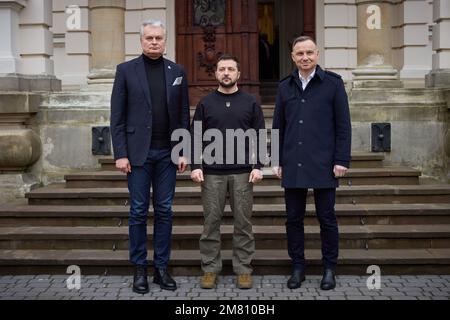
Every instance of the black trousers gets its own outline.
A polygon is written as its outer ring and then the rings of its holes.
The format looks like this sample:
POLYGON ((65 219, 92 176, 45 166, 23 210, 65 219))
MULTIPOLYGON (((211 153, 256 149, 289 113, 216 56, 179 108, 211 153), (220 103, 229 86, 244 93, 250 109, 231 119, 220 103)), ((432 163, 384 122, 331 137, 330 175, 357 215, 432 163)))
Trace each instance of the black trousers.
MULTIPOLYGON (((324 268, 335 269, 337 264, 339 245, 339 239, 338 226, 334 208, 335 204, 336 188, 328 189, 314 189, 314 197, 316 212, 320 225, 320 230, 322 253, 322 261, 324 268)), ((304 219, 306 207, 306 200, 308 189, 285 189, 285 198, 287 214, 287 219, 286 226, 288 245, 288 253, 292 261, 294 269, 305 269, 304 240, 304 219)))

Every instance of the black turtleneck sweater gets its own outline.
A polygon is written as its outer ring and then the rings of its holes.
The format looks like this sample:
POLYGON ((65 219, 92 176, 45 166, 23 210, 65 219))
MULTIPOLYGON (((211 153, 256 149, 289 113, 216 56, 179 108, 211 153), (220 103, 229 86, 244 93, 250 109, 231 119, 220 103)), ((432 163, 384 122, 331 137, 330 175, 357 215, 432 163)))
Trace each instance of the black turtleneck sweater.
POLYGON ((151 148, 159 149, 166 148, 170 148, 169 118, 167 105, 166 90, 166 85, 164 65, 163 57, 156 59, 151 59, 144 55, 145 67, 150 91, 150 95, 152 107, 152 131, 151 148))

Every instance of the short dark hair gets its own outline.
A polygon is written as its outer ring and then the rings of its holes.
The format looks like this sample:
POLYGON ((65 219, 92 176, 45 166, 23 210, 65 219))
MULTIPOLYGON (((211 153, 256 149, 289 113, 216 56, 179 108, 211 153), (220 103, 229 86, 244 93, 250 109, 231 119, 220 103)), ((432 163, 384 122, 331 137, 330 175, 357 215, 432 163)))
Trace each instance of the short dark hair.
POLYGON ((217 69, 217 63, 218 65, 219 61, 228 60, 232 60, 236 62, 237 68, 239 72, 240 70, 240 65, 239 61, 236 56, 227 53, 223 53, 225 54, 220 55, 215 65, 215 69, 217 69))
POLYGON ((302 42, 308 41, 309 40, 313 42, 316 47, 317 47, 317 43, 316 42, 312 37, 308 36, 300 36, 296 38, 295 38, 292 44, 292 50, 296 44, 302 42))

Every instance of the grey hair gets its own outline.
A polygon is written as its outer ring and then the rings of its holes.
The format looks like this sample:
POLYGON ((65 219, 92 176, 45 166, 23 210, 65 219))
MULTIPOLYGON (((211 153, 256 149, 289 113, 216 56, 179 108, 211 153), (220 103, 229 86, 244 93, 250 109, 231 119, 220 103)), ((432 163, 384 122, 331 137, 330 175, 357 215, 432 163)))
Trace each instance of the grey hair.
POLYGON ((160 20, 156 20, 150 19, 151 20, 146 20, 142 22, 140 29, 140 36, 142 37, 144 33, 144 28, 149 25, 151 26, 160 27, 164 30, 164 35, 166 35, 166 30, 164 25, 160 20))

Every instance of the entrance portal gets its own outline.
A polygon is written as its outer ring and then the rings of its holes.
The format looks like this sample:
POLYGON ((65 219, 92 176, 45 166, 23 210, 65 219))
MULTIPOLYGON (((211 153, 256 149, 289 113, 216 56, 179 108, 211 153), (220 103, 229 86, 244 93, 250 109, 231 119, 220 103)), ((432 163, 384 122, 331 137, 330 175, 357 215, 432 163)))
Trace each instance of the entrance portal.
POLYGON ((290 56, 292 40, 297 36, 302 35, 315 36, 315 0, 309 0, 199 0, 176 0, 176 60, 185 67, 188 74, 191 105, 195 105, 201 97, 217 87, 217 83, 214 77, 214 66, 221 53, 227 52, 236 55, 241 61, 241 71, 240 88, 254 95, 258 99, 262 95, 270 98, 270 102, 274 101, 272 92, 260 91, 260 87, 272 87, 271 91, 276 90, 279 79, 290 73, 293 67, 290 56))

